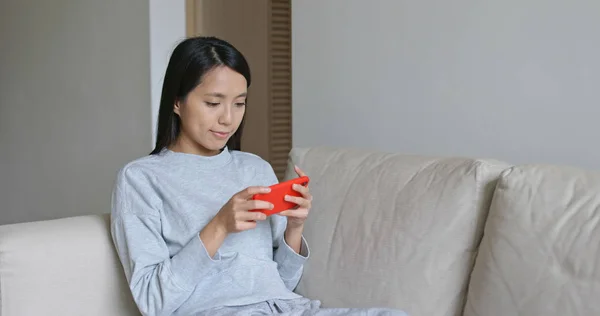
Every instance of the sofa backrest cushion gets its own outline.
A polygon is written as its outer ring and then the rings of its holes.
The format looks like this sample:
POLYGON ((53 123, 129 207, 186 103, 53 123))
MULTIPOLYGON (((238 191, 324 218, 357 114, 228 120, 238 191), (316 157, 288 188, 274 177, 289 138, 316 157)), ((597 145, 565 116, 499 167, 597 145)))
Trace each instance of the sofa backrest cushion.
POLYGON ((286 178, 294 177, 293 167, 295 163, 311 177, 310 189, 314 197, 313 206, 305 226, 305 234, 311 253, 296 293, 319 300, 327 307, 357 307, 380 306, 402 309, 411 315, 443 315, 454 316, 462 313, 468 280, 482 233, 496 179, 508 166, 502 162, 455 158, 434 158, 349 149, 321 148, 306 149, 294 148, 291 153, 286 178))
POLYGON ((92 215, 54 220, 0 226, 0 312, 1 316, 44 315, 76 316, 83 315, 140 315, 133 301, 110 237, 108 215, 92 215))
POLYGON ((556 315, 567 316, 600 315, 600 211, 600 172, 586 171, 574 168, 543 165, 517 166, 503 173, 494 196, 484 235, 471 279, 465 311, 466 316, 525 315, 556 315))

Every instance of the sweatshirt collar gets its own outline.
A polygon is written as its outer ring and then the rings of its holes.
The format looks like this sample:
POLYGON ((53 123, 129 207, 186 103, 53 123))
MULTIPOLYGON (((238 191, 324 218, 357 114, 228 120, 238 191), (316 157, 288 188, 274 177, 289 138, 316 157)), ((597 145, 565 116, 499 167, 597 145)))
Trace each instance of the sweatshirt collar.
POLYGON ((230 152, 227 146, 218 154, 213 156, 205 156, 194 154, 178 152, 175 152, 169 149, 166 149, 162 152, 165 156, 175 160, 178 162, 188 164, 204 169, 211 169, 218 168, 224 166, 230 162, 232 157, 230 152))

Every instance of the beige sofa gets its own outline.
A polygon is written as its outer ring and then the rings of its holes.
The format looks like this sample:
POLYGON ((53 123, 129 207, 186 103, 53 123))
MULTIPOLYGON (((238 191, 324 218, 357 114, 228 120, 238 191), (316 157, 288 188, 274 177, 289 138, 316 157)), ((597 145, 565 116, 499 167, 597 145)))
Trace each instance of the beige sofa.
MULTIPOLYGON (((404 309, 412 316, 577 315, 600 315, 600 173, 565 167, 535 165, 512 166, 497 161, 456 158, 436 158, 332 148, 293 149, 289 165, 298 164, 312 177, 311 190, 315 198, 305 234, 312 253, 297 291, 308 297, 321 300, 325 306, 386 306, 404 309)), ((68 218, 58 220, 0 226, 0 314, 4 316, 27 315, 139 315, 130 295, 112 244, 106 215, 68 218)), ((287 177, 294 175, 290 166, 287 177)))

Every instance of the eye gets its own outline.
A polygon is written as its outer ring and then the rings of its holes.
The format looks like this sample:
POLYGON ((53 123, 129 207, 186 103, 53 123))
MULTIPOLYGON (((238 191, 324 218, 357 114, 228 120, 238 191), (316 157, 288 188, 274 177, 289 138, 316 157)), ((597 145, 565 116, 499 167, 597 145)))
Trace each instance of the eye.
POLYGON ((215 107, 219 105, 219 103, 209 102, 204 102, 210 107, 215 107))
POLYGON ((234 104, 237 105, 235 106, 242 107, 246 105, 246 103, 244 102, 239 102, 234 104))

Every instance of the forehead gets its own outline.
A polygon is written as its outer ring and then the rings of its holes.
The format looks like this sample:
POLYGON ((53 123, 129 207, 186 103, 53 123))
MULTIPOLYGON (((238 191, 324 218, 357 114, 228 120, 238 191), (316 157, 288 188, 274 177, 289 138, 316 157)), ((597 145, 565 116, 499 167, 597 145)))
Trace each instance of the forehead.
POLYGON ((238 95, 247 91, 247 83, 245 77, 237 72, 227 67, 221 66, 223 67, 218 67, 211 70, 204 75, 200 84, 196 89, 211 93, 215 92, 227 95, 232 94, 238 95))

